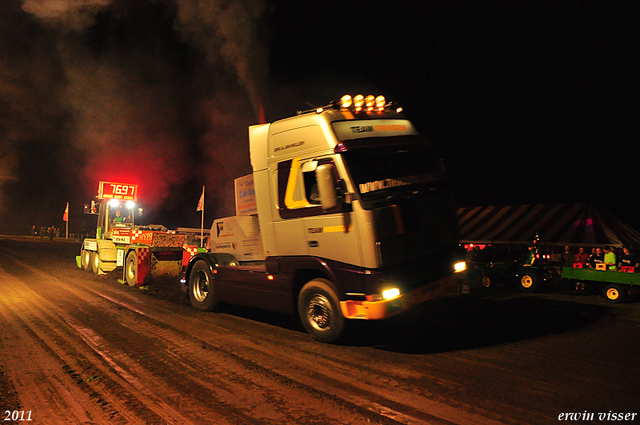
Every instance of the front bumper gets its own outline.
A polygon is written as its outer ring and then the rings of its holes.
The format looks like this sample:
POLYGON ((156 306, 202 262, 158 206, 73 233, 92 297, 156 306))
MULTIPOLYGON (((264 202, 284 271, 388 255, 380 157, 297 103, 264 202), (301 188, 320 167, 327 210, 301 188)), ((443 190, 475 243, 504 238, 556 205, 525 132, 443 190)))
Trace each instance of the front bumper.
POLYGON ((441 279, 430 283, 424 286, 394 298, 386 300, 374 301, 345 300, 340 302, 341 309, 343 316, 347 319, 377 320, 387 318, 437 297, 458 287, 458 275, 451 275, 441 279))

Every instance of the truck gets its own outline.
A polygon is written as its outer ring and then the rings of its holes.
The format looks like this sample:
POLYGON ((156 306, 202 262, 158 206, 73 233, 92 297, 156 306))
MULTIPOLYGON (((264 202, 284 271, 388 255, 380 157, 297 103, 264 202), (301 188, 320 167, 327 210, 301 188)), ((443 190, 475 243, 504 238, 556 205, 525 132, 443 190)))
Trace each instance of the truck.
POLYGON ((79 268, 99 275, 110 273, 122 266, 122 282, 130 286, 143 287, 148 285, 152 277, 162 275, 176 278, 180 276, 191 255, 197 251, 197 247, 185 246, 185 235, 177 233, 161 225, 135 225, 136 212, 134 203, 137 199, 138 186, 133 184, 99 181, 97 201, 92 201, 91 206, 85 207, 85 213, 97 215, 96 237, 83 239, 80 255, 76 256, 76 263, 79 268))
POLYGON ((463 283, 466 263, 459 260, 459 243, 455 204, 446 184, 444 165, 432 142, 420 135, 398 106, 381 96, 345 96, 328 104, 270 123, 250 126, 248 131, 252 174, 236 181, 236 216, 214 219, 210 234, 210 251, 193 255, 181 281, 192 306, 198 310, 213 311, 223 302, 299 316, 306 330, 319 342, 336 342, 343 336, 347 321, 385 319, 447 292, 452 292, 463 283))

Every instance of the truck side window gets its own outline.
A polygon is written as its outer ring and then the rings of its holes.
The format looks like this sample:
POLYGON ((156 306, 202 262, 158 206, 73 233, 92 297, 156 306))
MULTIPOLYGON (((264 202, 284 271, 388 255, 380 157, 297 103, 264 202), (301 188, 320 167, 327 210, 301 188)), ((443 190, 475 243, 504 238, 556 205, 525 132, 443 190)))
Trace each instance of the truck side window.
POLYGON ((310 204, 319 205, 321 204, 317 185, 316 176, 315 170, 313 171, 303 172, 303 176, 305 191, 306 199, 310 204))
POLYGON ((278 204, 281 218, 290 218, 321 215, 323 213, 320 202, 316 181, 314 166, 309 166, 311 161, 294 158, 296 159, 280 162, 278 165, 278 204))

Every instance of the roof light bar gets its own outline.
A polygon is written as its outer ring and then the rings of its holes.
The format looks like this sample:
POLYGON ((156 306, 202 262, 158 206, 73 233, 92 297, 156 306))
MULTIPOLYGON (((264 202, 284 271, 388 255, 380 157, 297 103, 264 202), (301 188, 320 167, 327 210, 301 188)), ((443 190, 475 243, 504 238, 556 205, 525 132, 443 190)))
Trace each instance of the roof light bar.
POLYGON ((387 102, 386 98, 382 95, 375 96, 370 94, 366 96, 359 94, 352 96, 348 94, 344 94, 339 100, 334 100, 327 105, 303 111, 298 111, 297 115, 314 112, 319 114, 329 109, 337 109, 343 111, 349 111, 353 113, 382 113, 386 111, 395 111, 396 113, 400 113, 404 110, 394 102, 387 102))
POLYGON ((369 113, 374 112, 383 112, 386 110, 394 110, 398 113, 403 110, 392 102, 387 102, 385 97, 382 95, 375 96, 371 95, 364 96, 360 94, 353 96, 346 94, 338 101, 331 102, 333 106, 341 110, 346 110, 357 113, 365 111, 369 113))

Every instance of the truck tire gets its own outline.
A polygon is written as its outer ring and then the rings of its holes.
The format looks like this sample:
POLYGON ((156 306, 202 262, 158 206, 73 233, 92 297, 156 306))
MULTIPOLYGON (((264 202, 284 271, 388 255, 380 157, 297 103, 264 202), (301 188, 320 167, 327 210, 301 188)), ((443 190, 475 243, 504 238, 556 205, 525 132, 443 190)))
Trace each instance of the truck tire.
POLYGON ((528 271, 523 273, 520 277, 519 281, 521 290, 525 292, 536 292, 539 288, 540 284, 540 280, 539 276, 536 272, 532 271, 528 271))
POLYGON ((91 271, 95 274, 97 275, 99 273, 100 267, 100 260, 99 253, 94 251, 93 250, 90 254, 91 271))
POLYGON ((81 264, 82 270, 87 271, 91 271, 91 252, 87 250, 83 249, 81 252, 81 264))
POLYGON ((209 266, 203 261, 197 261, 193 266, 189 275, 189 296, 191 304, 195 309, 203 311, 215 311, 218 306, 217 300, 215 298, 215 292, 214 279, 209 266))
POLYGON ((332 283, 325 279, 318 278, 310 281, 304 285, 299 294, 298 301, 298 312, 303 325, 309 334, 319 341, 329 343, 338 341, 343 334, 345 326, 345 320, 341 310, 337 293, 332 283))
POLYGON ((136 251, 131 251, 127 256, 125 264, 125 280, 128 285, 132 287, 137 286, 137 255, 136 251))
POLYGON ((614 303, 619 303, 623 301, 625 296, 624 288, 619 285, 615 284, 609 284, 604 287, 603 292, 603 296, 608 300, 614 303))

